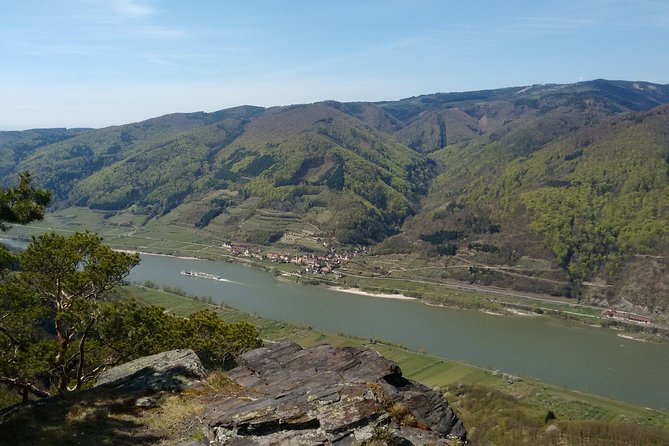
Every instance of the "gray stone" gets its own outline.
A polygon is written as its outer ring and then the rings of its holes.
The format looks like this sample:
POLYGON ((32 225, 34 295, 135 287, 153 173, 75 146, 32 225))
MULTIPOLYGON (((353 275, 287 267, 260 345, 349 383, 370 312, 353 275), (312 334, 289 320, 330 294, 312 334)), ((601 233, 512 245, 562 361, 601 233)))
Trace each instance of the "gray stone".
POLYGON ((184 349, 165 352, 135 360, 109 369, 100 374, 94 387, 103 386, 109 388, 117 388, 126 392, 173 391, 182 390, 206 379, 206 373, 198 357, 192 350, 184 349))
POLYGON ((245 394, 227 396, 210 404, 206 413, 207 437, 212 444, 223 445, 249 444, 258 445, 280 444, 287 445, 357 444, 370 438, 376 427, 385 427, 403 444, 448 444, 448 438, 466 439, 466 431, 441 394, 403 377, 400 368, 374 351, 363 348, 337 348, 326 345, 305 349, 293 343, 284 342, 257 349, 242 355, 238 367, 228 373, 229 378, 244 388, 245 394), (396 426, 387 411, 388 403, 401 402, 412 412, 422 429, 396 426))
POLYGON ((153 396, 141 397, 134 401, 134 407, 149 408, 154 408, 159 406, 160 397, 156 395, 151 395, 153 396))
MULTIPOLYGON (((448 445, 452 438, 466 439, 466 430, 439 392, 405 378, 397 365, 371 350, 363 348, 336 348, 325 345, 304 350, 296 344, 285 342, 248 352, 239 359, 239 366, 227 374, 232 383, 226 384, 225 390, 215 390, 206 387, 204 370, 197 356, 191 350, 177 350, 139 359, 108 370, 102 374, 93 388, 81 392, 75 401, 100 401, 133 409, 157 407, 161 400, 161 393, 199 386, 199 390, 187 393, 207 405, 203 420, 198 415, 197 422, 203 424, 204 440, 191 442, 187 437, 166 439, 167 443, 186 446, 207 445, 265 446, 274 445, 323 445, 354 446, 381 437, 398 445, 448 445), (394 403, 400 403, 417 420, 414 426, 399 425, 389 412, 394 403)), ((23 406, 28 411, 44 404, 61 404, 64 397, 60 396, 23 406)))

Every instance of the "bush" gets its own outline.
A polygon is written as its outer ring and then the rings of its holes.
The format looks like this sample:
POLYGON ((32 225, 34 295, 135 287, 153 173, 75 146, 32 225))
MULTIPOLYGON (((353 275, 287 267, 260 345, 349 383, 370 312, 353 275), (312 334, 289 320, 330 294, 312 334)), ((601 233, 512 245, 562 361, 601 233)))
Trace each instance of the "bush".
POLYGON ((453 244, 446 244, 448 245, 438 246, 437 249, 437 253, 442 256, 455 256, 457 252, 457 245, 453 244))

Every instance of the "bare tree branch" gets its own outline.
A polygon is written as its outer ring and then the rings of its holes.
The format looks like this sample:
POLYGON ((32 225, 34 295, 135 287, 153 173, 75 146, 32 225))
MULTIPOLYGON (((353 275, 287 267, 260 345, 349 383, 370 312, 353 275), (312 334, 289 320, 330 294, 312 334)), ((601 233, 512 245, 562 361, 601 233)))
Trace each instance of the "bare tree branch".
POLYGON ((29 382, 25 381, 20 378, 11 378, 3 376, 0 376, 0 383, 4 384, 25 390, 34 395, 40 398, 44 398, 52 395, 48 392, 38 388, 33 384, 29 382))

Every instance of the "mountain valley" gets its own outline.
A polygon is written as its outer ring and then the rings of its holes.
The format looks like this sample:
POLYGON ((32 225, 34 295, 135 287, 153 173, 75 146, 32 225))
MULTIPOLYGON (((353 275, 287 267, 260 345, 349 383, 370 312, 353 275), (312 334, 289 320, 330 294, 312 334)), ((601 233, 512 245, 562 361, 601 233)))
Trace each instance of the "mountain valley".
POLYGON ((172 114, 132 124, 98 129, 47 129, 0 133, 0 171, 7 187, 22 170, 31 172, 37 184, 54 191, 54 212, 80 206, 103 214, 107 224, 130 231, 153 227, 196 232, 216 244, 231 241, 274 251, 325 253, 333 247, 371 246, 370 269, 380 275, 401 278, 393 265, 406 259, 416 270, 430 268, 441 279, 576 299, 581 302, 667 315, 669 306, 669 85, 598 80, 565 85, 540 85, 473 92, 437 94, 379 103, 322 103, 266 108, 245 106, 208 113, 172 114))

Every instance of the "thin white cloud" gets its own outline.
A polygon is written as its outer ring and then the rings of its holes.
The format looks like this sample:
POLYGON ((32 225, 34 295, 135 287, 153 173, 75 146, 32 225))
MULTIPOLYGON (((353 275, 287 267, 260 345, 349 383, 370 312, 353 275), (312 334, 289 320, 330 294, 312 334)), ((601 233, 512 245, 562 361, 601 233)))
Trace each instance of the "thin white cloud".
POLYGON ((173 61, 166 58, 161 57, 157 56, 150 56, 145 59, 146 62, 151 64, 163 66, 176 66, 177 64, 173 61))
POLYGON ((385 46, 385 49, 393 50, 398 49, 405 49, 418 46, 426 41, 425 37, 420 36, 418 37, 410 37, 392 42, 385 46))
POLYGON ((43 110, 43 107, 34 105, 22 104, 20 104, 15 107, 19 110, 30 111, 39 111, 43 110))
POLYGON ((590 19, 574 18, 544 17, 519 17, 518 20, 522 26, 531 28, 546 29, 565 29, 588 28, 594 27, 600 25, 598 21, 590 19))
POLYGON ((154 8, 146 2, 138 0, 110 0, 108 3, 110 9, 114 12, 125 17, 136 18, 142 18, 153 15, 155 12, 154 8))
POLYGON ((24 43, 16 43, 15 48, 22 53, 27 55, 36 56, 54 55, 59 56, 79 56, 91 54, 101 49, 90 45, 85 45, 73 43, 57 43, 22 42, 24 43))
POLYGON ((163 25, 159 23, 159 11, 153 2, 145 0, 80 0, 85 7, 81 12, 73 15, 83 24, 94 28, 97 35, 107 35, 111 39, 132 39, 169 40, 181 38, 187 35, 184 30, 163 25), (104 28, 108 28, 106 34, 104 28))
POLYGON ((651 23, 655 25, 664 28, 669 27, 669 13, 668 13, 664 15, 659 15, 655 16, 650 19, 651 23))
POLYGON ((422 36, 416 36, 393 41, 379 45, 375 45, 358 48, 351 51, 328 57, 324 57, 319 59, 312 59, 309 64, 295 65, 268 73, 268 78, 284 78, 306 73, 326 72, 336 68, 340 70, 346 67, 360 67, 371 63, 373 66, 372 58, 400 51, 407 51, 414 47, 426 42, 429 40, 422 36))

